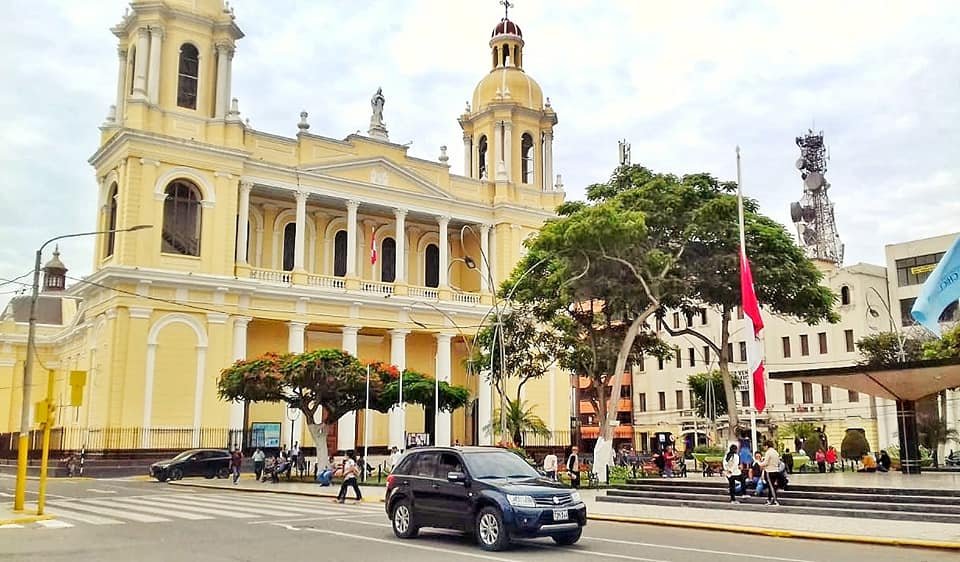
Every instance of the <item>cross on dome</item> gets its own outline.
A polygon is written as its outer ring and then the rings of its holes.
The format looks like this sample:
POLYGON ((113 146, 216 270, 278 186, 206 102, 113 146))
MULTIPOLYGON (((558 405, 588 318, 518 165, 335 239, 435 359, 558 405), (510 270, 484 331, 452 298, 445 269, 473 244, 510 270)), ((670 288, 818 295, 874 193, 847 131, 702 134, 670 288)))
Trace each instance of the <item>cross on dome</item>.
POLYGON ((503 5, 504 7, 505 12, 504 19, 507 20, 508 18, 508 12, 509 8, 515 7, 513 6, 515 5, 508 0, 500 0, 499 4, 503 5))

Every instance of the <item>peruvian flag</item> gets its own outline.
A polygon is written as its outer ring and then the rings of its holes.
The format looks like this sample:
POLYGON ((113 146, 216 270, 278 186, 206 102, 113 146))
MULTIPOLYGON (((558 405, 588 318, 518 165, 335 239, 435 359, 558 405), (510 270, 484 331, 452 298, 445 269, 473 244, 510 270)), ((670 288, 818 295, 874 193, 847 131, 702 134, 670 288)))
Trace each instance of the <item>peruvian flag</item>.
POLYGON ((376 264, 378 255, 377 252, 375 232, 375 228, 371 231, 370 256, 370 262, 372 265, 376 264))
POLYGON ((763 348, 762 331, 764 326, 755 292, 750 265, 746 255, 745 247, 741 246, 740 251, 740 269, 742 305, 746 330, 748 372, 752 378, 753 402, 757 412, 762 412, 766 407, 765 384, 765 369, 763 361, 763 348))

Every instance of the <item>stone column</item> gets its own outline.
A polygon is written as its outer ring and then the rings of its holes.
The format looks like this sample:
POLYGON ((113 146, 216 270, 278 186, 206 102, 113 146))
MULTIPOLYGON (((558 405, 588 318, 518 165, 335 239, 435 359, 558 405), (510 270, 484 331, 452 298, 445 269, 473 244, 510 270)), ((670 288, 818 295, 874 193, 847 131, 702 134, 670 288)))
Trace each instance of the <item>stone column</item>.
POLYGON ((134 76, 133 97, 142 100, 147 99, 147 57, 149 50, 149 33, 148 29, 144 27, 137 30, 138 37, 134 65, 134 76))
POLYGON ((405 218, 407 213, 407 209, 394 208, 395 220, 395 232, 396 256, 395 260, 396 268, 396 277, 395 282, 401 284, 407 284, 407 266, 405 258, 406 251, 405 234, 405 218))
MULTIPOLYGON (((285 444, 290 448, 293 442, 299 440, 302 433, 303 419, 303 414, 298 410, 295 419, 291 421, 290 416, 294 413, 289 411, 285 408, 283 420, 282 419, 283 428, 281 440, 281 444, 285 444)), ((303 353, 305 348, 305 330, 308 323, 291 321, 287 322, 288 330, 288 352, 293 353, 303 353)))
POLYGON ((306 221, 306 203, 308 196, 307 192, 301 191, 295 192, 296 204, 296 221, 294 267, 294 272, 304 272, 305 243, 306 221))
POLYGON ((159 92, 161 61, 163 30, 159 27, 153 26, 149 28, 150 40, 149 68, 147 82, 148 99, 151 104, 159 104, 159 92))
MULTIPOLYGON (((356 448, 356 410, 345 414, 338 420, 337 435, 337 446, 339 450, 348 451, 356 448)), ((358 353, 358 335, 359 327, 353 326, 344 326, 341 328, 342 336, 342 350, 349 353, 355 357, 358 353)))
POLYGON ((490 161, 487 165, 488 169, 492 168, 493 173, 488 172, 488 176, 496 180, 500 180, 502 172, 504 171, 504 156, 503 143, 502 124, 498 121, 494 126, 494 141, 493 150, 488 149, 488 158, 490 161))
POLYGON ((449 263, 448 236, 449 216, 438 217, 439 231, 439 287, 444 288, 449 287, 449 263))
POLYGON ((489 266, 490 270, 488 274, 492 282, 490 288, 494 292, 498 282, 496 282, 498 273, 497 262, 500 252, 497 245, 497 230, 496 225, 491 225, 489 248, 491 252, 488 254, 489 262, 489 266))
MULTIPOLYGON (((436 377, 438 381, 443 382, 450 383, 452 378, 451 369, 452 364, 451 357, 451 345, 452 335, 445 333, 438 333, 436 336, 437 344, 436 367, 436 377)), ((450 446, 451 442, 451 413, 441 411, 436 415, 435 434, 435 446, 450 446)))
POLYGON ((473 177, 472 170, 472 136, 465 134, 463 135, 464 153, 464 176, 469 177, 473 177))
POLYGON ((217 59, 217 73, 215 99, 215 105, 214 118, 221 119, 225 118, 229 103, 229 99, 227 91, 228 75, 228 55, 229 45, 225 43, 217 43, 216 47, 217 59))
POLYGON ((492 411, 492 400, 493 396, 491 384, 486 380, 485 372, 478 377, 478 406, 477 411, 478 445, 493 445, 493 439, 492 432, 487 429, 491 421, 492 411))
MULTIPOLYGON (((247 355, 247 327, 252 318, 248 317, 234 317, 233 332, 233 341, 232 358, 234 361, 246 359, 247 355)), ((241 429, 245 431, 244 422, 244 403, 237 401, 230 404, 228 429, 233 430, 241 429)), ((242 445, 242 440, 238 443, 231 443, 232 446, 242 445)))
POLYGON ((512 170, 513 155, 512 146, 512 124, 508 121, 504 121, 504 137, 503 146, 504 157, 503 155, 505 173, 508 181, 513 181, 512 170))
POLYGON ((359 202, 351 200, 347 202, 347 262, 346 277, 357 277, 357 213, 359 202))
MULTIPOLYGON (((402 404, 399 406, 394 406, 390 411, 389 416, 389 442, 391 447, 396 447, 401 450, 405 450, 405 408, 402 404)), ((395 329, 390 331, 391 339, 391 355, 390 362, 402 372, 405 367, 405 356, 406 337, 409 333, 409 330, 395 329)))
POLYGON ((545 131, 543 137, 543 176, 542 181, 543 187, 543 191, 553 191, 553 187, 552 183, 553 179, 552 145, 553 137, 552 131, 545 131))
POLYGON ((491 287, 490 280, 490 257, 489 252, 490 248, 489 241, 491 224, 482 224, 480 227, 480 265, 479 263, 481 281, 480 286, 481 292, 489 292, 491 287))
POLYGON ((117 81, 116 106, 116 120, 119 124, 123 119, 124 109, 124 101, 126 97, 126 75, 128 50, 122 47, 118 49, 118 74, 117 81))
POLYGON ((249 263, 248 256, 249 240, 248 235, 250 194, 254 183, 247 181, 240 181, 239 187, 238 222, 237 245, 237 254, 236 258, 238 263, 246 265, 249 263))

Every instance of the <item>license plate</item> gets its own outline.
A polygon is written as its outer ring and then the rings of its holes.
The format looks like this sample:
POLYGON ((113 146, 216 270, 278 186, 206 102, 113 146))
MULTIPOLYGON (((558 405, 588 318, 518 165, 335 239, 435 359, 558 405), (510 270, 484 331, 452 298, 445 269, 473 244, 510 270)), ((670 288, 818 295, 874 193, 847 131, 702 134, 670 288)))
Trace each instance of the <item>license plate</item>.
POLYGON ((562 509, 564 510, 553 510, 553 521, 569 521, 569 515, 568 510, 562 509))

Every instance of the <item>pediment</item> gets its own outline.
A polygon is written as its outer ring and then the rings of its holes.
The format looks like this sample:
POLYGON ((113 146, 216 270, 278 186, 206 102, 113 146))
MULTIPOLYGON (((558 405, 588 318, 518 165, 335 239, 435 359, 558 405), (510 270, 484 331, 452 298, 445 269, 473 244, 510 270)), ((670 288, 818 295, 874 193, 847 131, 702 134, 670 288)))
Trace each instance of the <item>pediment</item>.
POLYGON ((375 158, 307 167, 306 171, 325 175, 346 180, 359 182, 377 186, 381 186, 401 191, 450 199, 452 195, 431 183, 416 172, 406 169, 384 158, 375 158))

